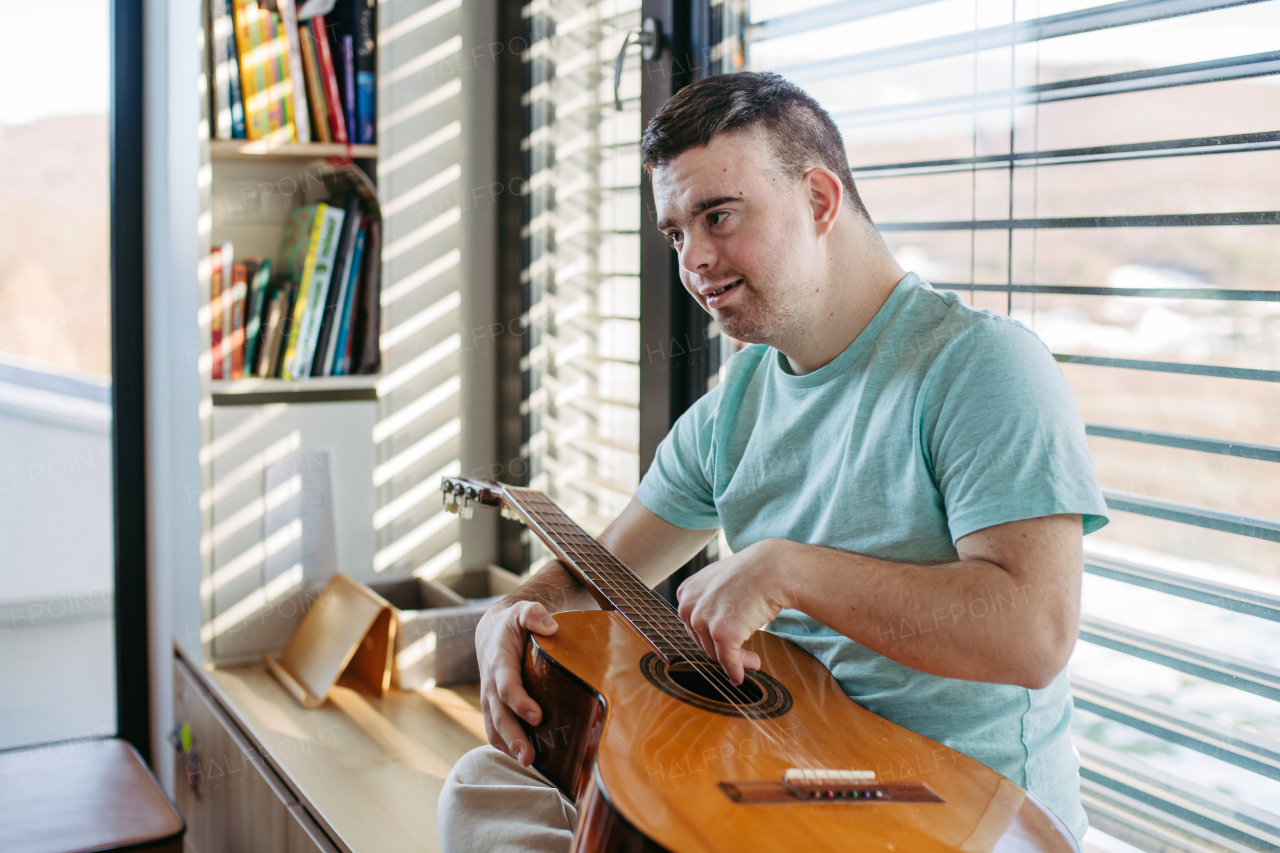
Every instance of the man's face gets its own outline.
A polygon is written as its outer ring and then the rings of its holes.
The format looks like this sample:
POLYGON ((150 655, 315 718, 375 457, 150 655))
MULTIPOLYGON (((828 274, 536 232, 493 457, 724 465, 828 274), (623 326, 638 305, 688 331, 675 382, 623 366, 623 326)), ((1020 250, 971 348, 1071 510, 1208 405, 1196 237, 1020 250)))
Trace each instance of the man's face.
POLYGON ((652 172, 659 225, 679 254, 681 280, 688 291, 730 337, 751 343, 777 344, 811 311, 808 281, 815 260, 812 210, 801 182, 783 175, 762 132, 751 131, 715 136, 708 145, 685 152, 652 172))

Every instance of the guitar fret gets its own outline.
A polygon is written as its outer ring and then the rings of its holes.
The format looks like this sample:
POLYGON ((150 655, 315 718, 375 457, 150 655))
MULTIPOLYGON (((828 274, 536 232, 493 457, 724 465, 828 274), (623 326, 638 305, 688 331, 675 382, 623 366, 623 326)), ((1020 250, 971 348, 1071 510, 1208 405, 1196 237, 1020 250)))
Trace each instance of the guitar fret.
POLYGON ((605 548, 588 535, 543 494, 506 486, 506 495, 511 504, 531 522, 531 528, 566 559, 576 571, 650 642, 661 653, 670 660, 681 658, 704 662, 711 660, 688 634, 676 611, 605 548))

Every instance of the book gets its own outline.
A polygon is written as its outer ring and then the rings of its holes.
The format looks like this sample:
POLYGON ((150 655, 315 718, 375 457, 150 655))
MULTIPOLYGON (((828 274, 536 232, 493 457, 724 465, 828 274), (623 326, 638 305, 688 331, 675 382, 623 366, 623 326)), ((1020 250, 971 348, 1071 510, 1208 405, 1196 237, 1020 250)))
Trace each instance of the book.
POLYGON ((305 309, 307 294, 314 268, 320 233, 320 225, 328 206, 322 203, 291 209, 286 222, 279 257, 282 273, 289 281, 294 282, 298 292, 288 315, 288 324, 280 373, 287 378, 296 352, 298 331, 301 327, 301 314, 305 309))
POLYGON ((287 141, 287 126, 283 112, 282 95, 282 83, 279 72, 277 33, 274 14, 265 9, 259 8, 258 15, 258 25, 261 41, 261 64, 265 75, 271 137, 273 141, 287 141))
POLYGON ((288 67, 293 119, 297 141, 306 143, 313 141, 307 106, 307 87, 304 82, 304 75, 299 28, 294 0, 277 0, 277 6, 284 29, 288 58, 288 67))
POLYGON ((232 265, 231 316, 230 357, 230 368, 229 379, 243 379, 244 351, 244 319, 248 272, 246 263, 240 262, 232 265))
POLYGON ((289 325, 289 315, 292 304, 292 295, 295 290, 292 283, 284 282, 274 292, 269 320, 268 336, 259 367, 259 375, 263 377, 275 377, 279 375, 282 354, 289 325))
POLYGON ((204 27, 208 37, 205 43, 207 50, 208 66, 211 71, 210 131, 212 139, 230 139, 232 134, 231 123, 231 100, 229 75, 224 52, 226 40, 225 26, 228 22, 219 20, 219 0, 213 0, 204 5, 205 17, 204 27))
POLYGON ((338 250, 345 212, 336 206, 326 205, 320 218, 310 282, 302 282, 294 312, 295 322, 301 325, 292 336, 296 345, 292 360, 287 366, 290 378, 301 379, 310 376, 332 275, 334 263, 338 250))
POLYGON ((332 137, 323 86, 310 28, 305 23, 299 27, 298 33, 301 49, 306 87, 312 112, 313 128, 318 141, 327 143, 332 141, 332 137))
POLYGON ((372 144, 376 141, 376 37, 375 0, 352 0, 356 8, 357 30, 355 34, 356 48, 356 84, 358 133, 355 138, 361 143, 372 144))
POLYGON ((374 100, 376 61, 376 21, 373 0, 341 0, 330 10, 325 10, 327 26, 331 34, 331 49, 338 67, 347 133, 352 142, 373 142, 376 119, 374 100), (351 56, 351 69, 349 78, 346 63, 347 55, 351 56), (351 53, 346 52, 348 36, 350 40, 351 53))
POLYGON ((280 310, 281 294, 279 290, 274 290, 264 301, 264 314, 260 338, 260 343, 255 354, 256 358, 252 360, 252 375, 259 377, 266 376, 270 358, 269 353, 274 339, 278 339, 280 320, 280 310))
POLYGON ((344 374, 349 357, 350 326, 355 295, 359 285, 363 254, 367 231, 367 221, 357 234, 355 249, 344 292, 340 300, 334 326, 335 334, 334 344, 331 348, 332 356, 328 363, 328 375, 340 376, 344 374))
POLYGON ((262 67, 262 57, 258 25, 259 11, 255 0, 232 0, 244 110, 246 121, 246 135, 248 139, 267 139, 270 131, 265 72, 262 67))
POLYGON ((360 225, 359 197, 353 193, 344 204, 344 220, 331 278, 330 294, 323 306, 323 315, 318 334, 316 349, 312 364, 311 376, 326 376, 327 355, 331 352, 330 347, 334 317, 341 299, 341 288, 345 285, 350 262, 354 253, 355 238, 360 225))
POLYGON ((381 369, 380 333, 381 328, 380 309, 380 258, 382 247, 381 221, 372 218, 369 225, 364 255, 363 277, 353 330, 359 334, 353 343, 350 374, 375 374, 381 369))
POLYGON ((231 115, 231 139, 246 139, 247 132, 237 39, 231 8, 231 0, 218 0, 225 11, 226 28, 227 32, 223 58, 228 70, 229 84, 229 96, 231 115))
POLYGON ((221 258, 221 247, 214 247, 210 254, 210 328, 211 378, 215 380, 223 379, 222 360, 222 342, 223 334, 222 311, 223 269, 221 258))
POLYGON ((280 81, 280 100, 283 117, 283 127, 287 132, 283 134, 288 141, 297 141, 293 102, 293 88, 291 72, 289 65, 287 36, 283 22, 278 13, 272 13, 272 22, 275 33, 275 50, 276 68, 280 81))
POLYGON ((232 314, 234 290, 233 283, 234 248, 232 242, 223 242, 220 248, 220 255, 222 266, 222 281, 220 307, 222 329, 223 333, 220 354, 220 378, 230 379, 232 340, 232 314))
POLYGON ((343 93, 344 114, 348 135, 354 142, 356 138, 356 94, 355 71, 355 48, 353 35, 344 35, 341 40, 341 54, 343 66, 343 93))
POLYGON ((322 80, 324 84, 326 97, 326 108, 329 113, 333 141, 344 144, 348 143, 349 139, 346 129, 342 102, 340 96, 337 77, 323 15, 317 15, 309 20, 314 43, 317 51, 322 80))
POLYGON ((251 276, 249 298, 245 326, 245 353, 244 362, 246 375, 255 375, 261 343, 262 333, 265 326, 266 297, 271 275, 271 263, 269 259, 264 259, 259 262, 256 272, 251 276))

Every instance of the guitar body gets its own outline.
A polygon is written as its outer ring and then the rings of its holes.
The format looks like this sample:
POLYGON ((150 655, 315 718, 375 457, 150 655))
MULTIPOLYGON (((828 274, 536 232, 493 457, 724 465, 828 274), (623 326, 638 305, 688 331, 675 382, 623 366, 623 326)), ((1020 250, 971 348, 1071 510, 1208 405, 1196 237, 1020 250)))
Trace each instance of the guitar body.
POLYGON ((559 629, 553 637, 532 637, 525 658, 525 686, 545 715, 538 727, 525 726, 535 749, 534 765, 577 803, 579 825, 574 840, 574 853, 657 853, 777 851, 887 851, 899 853, 977 853, 1027 851, 1078 853, 1073 838, 1059 819, 1017 785, 974 760, 875 715, 852 702, 818 660, 786 640, 760 631, 746 646, 760 654, 764 676, 754 683, 754 718, 717 699, 688 676, 674 677, 622 615, 612 610, 556 613, 559 629), (790 767, 874 770, 879 783, 923 782, 944 802, 876 801, 734 800, 718 783, 776 783, 790 767))

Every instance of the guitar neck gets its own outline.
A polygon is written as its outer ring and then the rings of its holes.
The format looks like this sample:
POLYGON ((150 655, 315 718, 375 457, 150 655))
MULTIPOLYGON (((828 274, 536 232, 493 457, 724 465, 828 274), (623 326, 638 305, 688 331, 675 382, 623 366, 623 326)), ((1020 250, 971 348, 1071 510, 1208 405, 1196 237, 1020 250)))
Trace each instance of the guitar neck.
POLYGON ((677 660, 705 661, 708 657, 688 635, 678 615, 667 602, 645 584, 625 565, 574 522, 549 498, 541 492, 508 486, 502 490, 505 501, 585 586, 600 606, 621 613, 668 663, 677 660))

